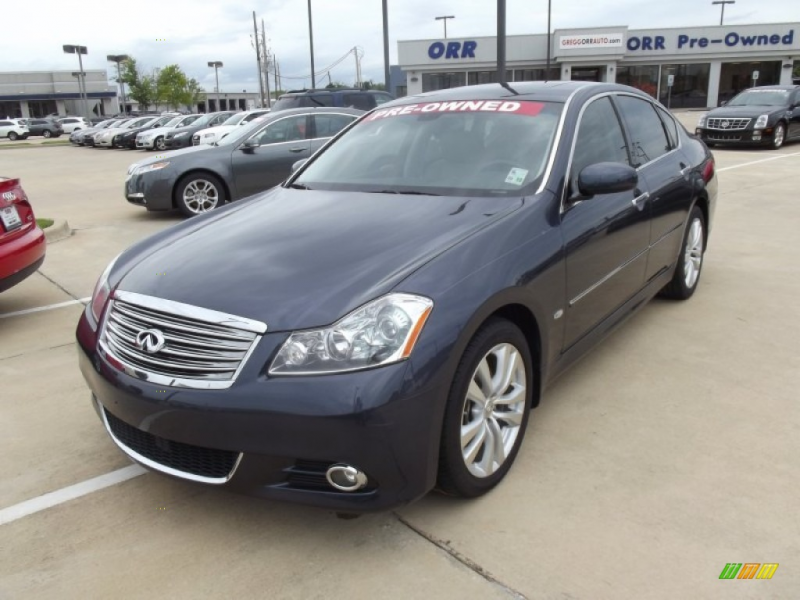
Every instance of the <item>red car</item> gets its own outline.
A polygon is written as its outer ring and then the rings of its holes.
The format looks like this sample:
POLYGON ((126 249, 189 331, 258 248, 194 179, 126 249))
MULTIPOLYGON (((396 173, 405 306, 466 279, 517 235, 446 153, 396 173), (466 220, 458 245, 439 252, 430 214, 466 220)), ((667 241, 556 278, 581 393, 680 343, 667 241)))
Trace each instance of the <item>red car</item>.
POLYGON ((46 244, 44 233, 36 224, 33 210, 19 180, 0 177, 0 293, 20 282, 36 271, 44 261, 46 244))

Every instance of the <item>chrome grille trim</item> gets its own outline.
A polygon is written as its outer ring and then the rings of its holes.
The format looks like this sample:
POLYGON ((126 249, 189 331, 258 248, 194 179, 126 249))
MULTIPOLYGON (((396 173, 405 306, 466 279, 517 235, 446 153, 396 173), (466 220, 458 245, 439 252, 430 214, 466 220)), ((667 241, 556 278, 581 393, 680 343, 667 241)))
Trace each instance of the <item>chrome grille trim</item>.
POLYGON ((267 328, 264 323, 190 305, 129 292, 117 291, 108 303, 98 344, 101 353, 115 366, 131 376, 161 385, 202 389, 225 389, 233 384, 267 328), (151 355, 136 345, 136 337, 140 332, 153 328, 158 329, 164 337, 164 346, 151 355))
POLYGON ((708 118, 706 124, 706 128, 724 131, 737 131, 746 129, 752 120, 751 118, 708 118), (723 121, 727 121, 729 124, 728 128, 721 125, 723 121))

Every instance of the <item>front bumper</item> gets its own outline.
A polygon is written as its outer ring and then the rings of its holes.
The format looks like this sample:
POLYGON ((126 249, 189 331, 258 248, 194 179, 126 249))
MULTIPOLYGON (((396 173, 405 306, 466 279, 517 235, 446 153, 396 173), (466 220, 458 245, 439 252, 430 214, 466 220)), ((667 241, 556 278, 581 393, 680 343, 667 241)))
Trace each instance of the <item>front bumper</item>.
POLYGON ((135 144, 136 149, 150 149, 154 148, 154 139, 148 139, 144 140, 137 137, 135 144))
MULTIPOLYGON (((182 453, 228 457, 231 471, 214 483, 225 489, 256 496, 351 512, 384 510, 414 501, 434 487, 437 469, 439 436, 446 386, 434 386, 423 391, 416 388, 412 379, 413 367, 408 362, 361 372, 311 377, 266 377, 262 371, 287 334, 265 334, 234 385, 227 390, 194 390, 159 386, 131 377, 112 366, 94 348, 95 334, 84 312, 77 329, 80 368, 95 398, 98 413, 125 435, 112 438, 144 440, 137 448, 147 443, 162 464, 181 465, 182 453), (338 463, 353 465, 368 475, 367 487, 355 492, 338 492, 327 483, 324 474, 328 466, 338 463)), ((200 482, 198 478, 156 467, 162 473, 200 482)))
POLYGON ((178 138, 165 138, 165 147, 168 149, 176 149, 190 147, 192 144, 192 136, 189 135, 178 138))
POLYGON ((705 143, 719 144, 758 145, 768 145, 772 143, 774 138, 774 127, 756 130, 752 129, 736 130, 726 130, 702 128, 698 127, 695 131, 696 135, 705 143))
POLYGON ((173 209, 172 196, 173 183, 172 178, 164 176, 163 170, 139 175, 131 175, 124 185, 124 194, 127 201, 133 204, 144 207, 152 211, 173 209))

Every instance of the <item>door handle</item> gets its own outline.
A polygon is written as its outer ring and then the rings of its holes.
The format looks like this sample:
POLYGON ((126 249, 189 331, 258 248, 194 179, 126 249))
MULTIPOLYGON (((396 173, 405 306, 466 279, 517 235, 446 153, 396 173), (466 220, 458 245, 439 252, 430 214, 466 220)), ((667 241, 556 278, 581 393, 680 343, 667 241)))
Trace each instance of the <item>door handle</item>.
POLYGON ((296 153, 301 152, 305 150, 305 148, 301 147, 294 147, 296 148, 291 148, 290 147, 289 152, 296 153))
POLYGON ((632 200, 632 204, 639 210, 643 210, 645 203, 649 199, 650 195, 647 191, 632 200))
MULTIPOLYGON (((685 177, 689 174, 690 174, 693 169, 694 168, 690 166, 686 166, 680 170, 680 174, 685 177)), ((680 165, 683 166, 683 164, 680 165)))

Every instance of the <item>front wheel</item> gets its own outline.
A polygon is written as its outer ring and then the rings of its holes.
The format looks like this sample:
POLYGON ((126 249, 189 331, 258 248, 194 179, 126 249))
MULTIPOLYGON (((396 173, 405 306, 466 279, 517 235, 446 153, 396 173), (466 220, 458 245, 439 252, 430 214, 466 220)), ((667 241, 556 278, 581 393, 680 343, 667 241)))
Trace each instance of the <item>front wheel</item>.
POLYGON ((784 123, 778 123, 775 128, 773 137, 773 141, 772 145, 773 149, 779 149, 783 146, 785 139, 785 135, 786 129, 784 123))
POLYGON ((12 131, 8 133, 8 139, 12 141, 18 140, 19 135, 15 132, 12 131))
POLYGON ((195 173, 184 177, 177 185, 175 191, 175 204, 184 215, 189 217, 203 214, 223 205, 225 201, 225 193, 223 183, 216 177, 206 173, 195 173))
POLYGON ((48 130, 44 130, 43 135, 44 138, 50 138, 52 135, 50 131, 48 130))
POLYGON ((161 151, 165 150, 166 148, 164 137, 158 137, 155 141, 155 145, 154 143, 155 148, 161 151))
POLYGON ((533 374, 531 354, 524 336, 518 327, 505 319, 493 318, 480 329, 467 347, 457 369, 447 402, 441 442, 438 482, 438 489, 445 493, 465 497, 477 497, 489 491, 501 481, 513 464, 523 439, 528 419, 533 386, 533 374))
POLYGON ((659 292, 663 297, 681 300, 685 300, 691 297, 697 288, 701 271, 705 248, 705 233, 706 227, 702 211, 696 205, 692 210, 684 236, 683 244, 677 266, 672 280, 659 292))

